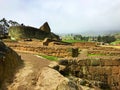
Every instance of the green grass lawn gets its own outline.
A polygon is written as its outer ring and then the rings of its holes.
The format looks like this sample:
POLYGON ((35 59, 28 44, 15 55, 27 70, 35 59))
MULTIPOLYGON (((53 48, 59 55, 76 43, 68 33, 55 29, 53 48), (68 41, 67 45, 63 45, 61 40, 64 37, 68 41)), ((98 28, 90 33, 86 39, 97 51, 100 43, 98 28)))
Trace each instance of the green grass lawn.
POLYGON ((42 56, 44 58, 45 58, 52 61, 57 61, 58 59, 58 57, 45 55, 39 55, 42 56))

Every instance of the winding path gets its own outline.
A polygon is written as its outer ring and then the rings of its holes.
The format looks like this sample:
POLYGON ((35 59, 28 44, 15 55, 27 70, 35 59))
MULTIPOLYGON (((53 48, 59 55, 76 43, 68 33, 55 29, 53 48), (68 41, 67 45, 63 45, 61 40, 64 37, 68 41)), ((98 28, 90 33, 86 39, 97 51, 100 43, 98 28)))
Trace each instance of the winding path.
POLYGON ((29 90, 33 90, 32 89, 35 85, 37 81, 37 78, 39 77, 37 77, 40 72, 40 69, 41 71, 43 67, 47 67, 49 65, 50 61, 36 56, 34 54, 26 52, 18 52, 18 53, 21 57, 23 61, 23 65, 16 74, 12 84, 8 86, 8 90, 13 90, 14 87, 14 89, 18 88, 17 89, 19 88, 19 90, 26 90, 26 88, 28 89, 29 87, 29 90))

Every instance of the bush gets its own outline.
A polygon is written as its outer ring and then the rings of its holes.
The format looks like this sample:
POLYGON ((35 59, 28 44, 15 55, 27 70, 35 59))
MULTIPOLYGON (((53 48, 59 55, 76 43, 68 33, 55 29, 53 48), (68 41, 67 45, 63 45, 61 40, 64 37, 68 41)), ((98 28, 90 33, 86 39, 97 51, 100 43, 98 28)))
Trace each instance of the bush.
POLYGON ((42 56, 42 57, 47 59, 50 60, 54 61, 58 60, 58 58, 54 56, 43 55, 39 55, 42 56))

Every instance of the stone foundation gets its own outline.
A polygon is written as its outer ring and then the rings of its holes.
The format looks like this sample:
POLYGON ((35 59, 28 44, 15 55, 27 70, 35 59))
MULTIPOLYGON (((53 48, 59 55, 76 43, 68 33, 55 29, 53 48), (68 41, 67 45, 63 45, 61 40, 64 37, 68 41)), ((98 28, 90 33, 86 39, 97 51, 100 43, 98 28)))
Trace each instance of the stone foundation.
POLYGON ((58 64, 63 65, 67 67, 62 71, 59 71, 65 74, 64 71, 66 72, 67 70, 67 74, 72 75, 83 79, 87 79, 89 81, 93 84, 103 89, 108 89, 108 88, 112 90, 120 90, 120 58, 109 59, 99 58, 95 58, 91 59, 87 58, 88 59, 80 60, 73 59, 69 60, 63 60, 58 64), (98 83, 101 83, 101 85, 98 85, 98 83))
POLYGON ((78 48, 74 47, 56 46, 52 47, 54 46, 36 46, 24 45, 18 44, 14 43, 16 44, 13 43, 11 44, 7 44, 8 46, 16 50, 27 51, 36 52, 34 53, 44 54, 52 56, 54 56, 62 58, 67 57, 77 57, 79 53, 78 52, 78 48))

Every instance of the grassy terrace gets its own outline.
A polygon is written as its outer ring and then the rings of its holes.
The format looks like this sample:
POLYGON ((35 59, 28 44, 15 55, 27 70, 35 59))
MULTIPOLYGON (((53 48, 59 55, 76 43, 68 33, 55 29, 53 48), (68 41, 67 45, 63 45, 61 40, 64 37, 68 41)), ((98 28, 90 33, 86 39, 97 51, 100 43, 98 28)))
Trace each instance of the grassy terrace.
POLYGON ((106 56, 103 54, 88 54, 89 58, 91 56, 106 56))
POLYGON ((53 61, 57 61, 58 59, 58 57, 45 55, 38 55, 49 60, 53 61))

